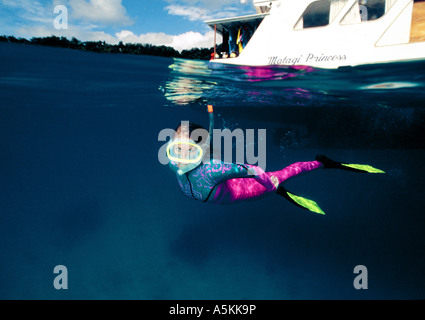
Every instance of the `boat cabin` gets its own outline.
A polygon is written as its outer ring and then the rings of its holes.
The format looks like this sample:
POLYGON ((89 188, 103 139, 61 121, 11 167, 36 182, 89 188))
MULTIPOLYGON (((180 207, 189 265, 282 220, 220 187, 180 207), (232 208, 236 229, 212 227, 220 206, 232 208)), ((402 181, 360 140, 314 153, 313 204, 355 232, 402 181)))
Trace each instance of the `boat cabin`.
MULTIPOLYGON (((332 57, 328 59, 350 61, 348 56, 358 51, 356 59, 352 59, 351 65, 361 64, 361 60, 367 59, 368 50, 372 55, 388 55, 388 60, 397 60, 399 56, 406 55, 407 60, 415 55, 411 53, 405 54, 407 48, 397 48, 392 54, 387 50, 381 50, 381 54, 375 48, 406 44, 421 43, 421 49, 425 40, 425 0, 280 0, 254 0, 253 4, 257 13, 250 15, 205 21, 208 25, 221 35, 223 40, 221 52, 217 52, 217 42, 214 43, 214 60, 234 60, 228 58, 238 58, 231 64, 248 65, 270 65, 270 62, 295 61, 289 57, 299 57, 300 65, 305 57, 332 57), (344 59, 333 59, 334 56, 345 57, 344 59)), ((341 63, 330 64, 331 68, 338 67, 341 63)), ((417 47, 411 47, 416 53, 421 50, 417 47)))
POLYGON ((241 52, 257 29, 260 24, 263 20, 265 16, 269 14, 269 12, 264 12, 255 14, 230 18, 206 21, 207 24, 215 30, 215 32, 221 35, 223 40, 222 45, 222 52, 218 53, 216 50, 217 45, 215 40, 214 47, 214 58, 220 58, 236 57, 241 52))

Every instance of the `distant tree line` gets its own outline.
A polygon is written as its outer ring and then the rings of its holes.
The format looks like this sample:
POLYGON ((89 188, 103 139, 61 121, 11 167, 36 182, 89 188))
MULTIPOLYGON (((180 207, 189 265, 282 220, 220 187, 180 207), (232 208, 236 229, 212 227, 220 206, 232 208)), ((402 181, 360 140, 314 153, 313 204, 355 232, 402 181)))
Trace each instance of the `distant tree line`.
POLYGON ((120 42, 116 45, 109 44, 104 41, 89 41, 83 42, 73 37, 70 41, 65 37, 50 36, 48 37, 34 37, 30 40, 23 38, 17 38, 13 36, 0 36, 0 42, 19 43, 23 44, 48 46, 66 48, 103 53, 119 53, 124 54, 147 55, 182 58, 188 59, 209 60, 214 49, 212 48, 195 48, 188 50, 184 50, 180 52, 169 46, 159 46, 148 44, 132 44, 120 42))

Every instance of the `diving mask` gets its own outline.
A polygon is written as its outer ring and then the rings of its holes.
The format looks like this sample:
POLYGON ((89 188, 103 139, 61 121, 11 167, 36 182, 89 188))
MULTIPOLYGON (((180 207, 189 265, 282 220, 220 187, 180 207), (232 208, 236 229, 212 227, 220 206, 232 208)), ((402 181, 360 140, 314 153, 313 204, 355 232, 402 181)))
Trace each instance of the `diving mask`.
POLYGON ((180 139, 171 140, 166 149, 167 153, 167 157, 172 161, 184 164, 191 164, 200 162, 202 159, 204 154, 204 150, 192 140, 180 139))

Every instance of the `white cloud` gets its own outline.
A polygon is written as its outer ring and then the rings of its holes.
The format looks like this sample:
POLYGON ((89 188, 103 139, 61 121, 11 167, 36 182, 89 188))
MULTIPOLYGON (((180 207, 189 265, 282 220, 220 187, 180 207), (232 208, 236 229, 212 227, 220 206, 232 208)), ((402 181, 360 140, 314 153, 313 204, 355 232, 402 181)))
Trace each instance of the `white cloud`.
MULTIPOLYGON (((194 32, 190 31, 173 37, 173 44, 172 46, 178 50, 181 50, 195 48, 210 48, 214 46, 214 31, 209 31, 204 34, 198 32, 194 32)), ((218 36, 216 41, 221 42, 221 38, 220 40, 218 36)))
POLYGON ((185 1, 167 1, 173 3, 165 7, 169 15, 182 16, 182 17, 191 21, 202 21, 219 18, 224 18, 248 14, 255 13, 251 6, 242 6, 240 5, 247 3, 242 0, 232 1, 225 0, 223 1, 191 1, 187 0, 185 1))
POLYGON ((64 29, 58 30, 48 27, 41 25, 37 26, 23 26, 17 29, 17 35, 28 38, 35 37, 46 37, 54 35, 60 37, 66 37, 70 39, 74 37, 82 41, 104 41, 111 44, 118 44, 119 40, 115 37, 103 31, 93 30, 91 26, 85 26, 87 27, 69 25, 69 29, 64 29))
POLYGON ((53 21, 53 8, 59 4, 64 5, 68 8, 69 20, 81 23, 99 24, 104 26, 129 25, 133 23, 132 19, 128 15, 126 9, 123 5, 121 0, 56 0, 46 1, 20 0, 0 0, 0 4, 17 11, 20 18, 29 21, 42 23, 46 25, 53 21))
POLYGON ((170 15, 182 16, 186 18, 191 21, 203 20, 207 20, 209 18, 208 11, 205 9, 200 8, 196 7, 188 7, 177 5, 170 5, 165 8, 170 15))
MULTIPOLYGON (((203 8, 209 12, 218 11, 223 11, 223 8, 228 7, 239 7, 241 10, 241 4, 244 5, 252 2, 251 1, 243 0, 164 0, 172 5, 176 5, 184 7, 192 7, 203 8)), ((251 7, 250 5, 246 7, 251 7)))
POLYGON ((131 31, 127 30, 123 30, 120 32, 115 34, 116 38, 124 43, 137 43, 157 45, 162 45, 171 46, 173 41, 172 36, 164 33, 150 33, 138 35, 135 34, 131 31))
POLYGON ((41 4, 37 1, 27 0, 1 0, 0 4, 1 4, 19 12, 19 16, 24 19, 32 21, 41 22, 51 21, 51 17, 48 16, 48 12, 45 6, 41 4))
MULTIPOLYGON (((172 47, 179 51, 194 48, 209 48, 213 47, 214 35, 214 31, 209 31, 204 34, 197 32, 191 31, 177 35, 168 35, 164 33, 150 33, 138 35, 135 34, 131 31, 127 30, 123 30, 115 35, 118 41, 122 41, 124 43, 139 43, 144 44, 163 45, 172 47)), ((218 37, 217 41, 222 41, 218 37)))
POLYGON ((88 0, 90 1, 82 0, 69 0, 69 4, 72 9, 72 18, 87 21, 91 23, 97 23, 109 25, 129 25, 133 23, 132 19, 128 16, 125 8, 122 4, 122 0, 88 0))
POLYGON ((38 1, 26 0, 1 0, 2 4, 7 6, 20 9, 24 9, 26 11, 34 13, 39 13, 40 9, 42 6, 38 1))

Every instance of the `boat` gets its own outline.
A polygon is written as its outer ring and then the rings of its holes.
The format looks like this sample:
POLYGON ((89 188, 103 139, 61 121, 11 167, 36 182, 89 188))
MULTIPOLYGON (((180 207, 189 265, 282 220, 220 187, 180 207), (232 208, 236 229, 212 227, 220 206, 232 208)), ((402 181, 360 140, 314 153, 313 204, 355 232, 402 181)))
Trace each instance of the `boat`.
POLYGON ((209 69, 222 69, 230 67, 250 66, 254 67, 277 66, 306 66, 315 68, 332 69, 374 64, 425 60, 425 1, 399 0, 252 0, 257 13, 249 15, 204 21, 215 31, 214 52, 209 63, 209 69), (217 44, 217 34, 221 35, 223 42, 219 51, 217 44))

